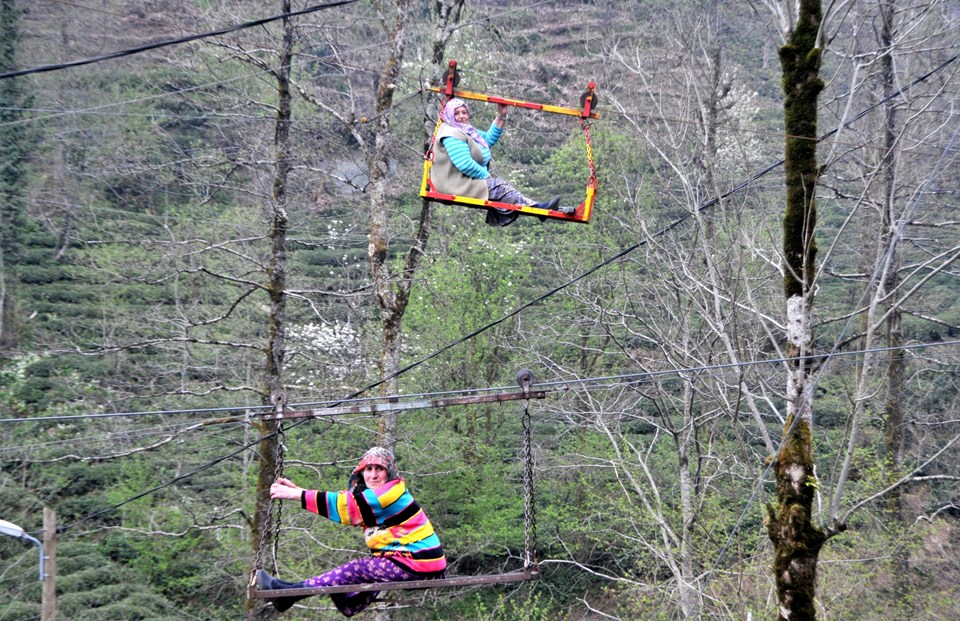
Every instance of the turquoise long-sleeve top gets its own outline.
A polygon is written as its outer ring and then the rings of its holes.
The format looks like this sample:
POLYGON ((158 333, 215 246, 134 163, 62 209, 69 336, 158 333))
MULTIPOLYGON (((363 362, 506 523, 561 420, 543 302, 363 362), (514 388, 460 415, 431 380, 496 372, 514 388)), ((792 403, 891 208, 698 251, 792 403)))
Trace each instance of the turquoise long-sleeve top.
POLYGON ((460 172, 469 177, 477 179, 487 179, 490 175, 488 166, 492 156, 490 149, 498 140, 504 131, 496 123, 492 123, 489 130, 485 132, 478 130, 488 144, 486 147, 478 143, 477 144, 482 154, 482 164, 475 161, 471 155, 469 144, 465 141, 449 136, 441 139, 443 146, 446 150, 451 162, 460 172))

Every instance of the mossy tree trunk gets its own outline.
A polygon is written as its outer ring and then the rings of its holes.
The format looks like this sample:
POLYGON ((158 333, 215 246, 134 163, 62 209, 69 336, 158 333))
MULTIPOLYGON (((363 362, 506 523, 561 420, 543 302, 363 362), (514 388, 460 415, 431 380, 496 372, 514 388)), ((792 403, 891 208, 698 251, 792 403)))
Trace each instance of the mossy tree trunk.
POLYGON ((767 529, 775 551, 773 568, 778 597, 778 621, 808 621, 816 618, 815 601, 818 556, 826 537, 811 519, 816 486, 812 447, 813 436, 812 413, 813 388, 809 361, 804 358, 811 353, 813 288, 816 252, 815 234, 816 216, 815 191, 819 171, 816 157, 818 96, 824 86, 819 75, 821 59, 818 37, 822 16, 821 0, 798 0, 797 22, 780 51, 784 95, 786 207, 783 223, 783 246, 786 269, 784 287, 787 306, 787 356, 796 360, 788 365, 786 400, 787 413, 782 445, 774 464, 778 503, 767 506, 767 529))
MULTIPOLYGON (((268 341, 266 350, 262 404, 269 405, 284 392, 282 374, 285 349, 286 272, 286 251, 288 224, 287 197, 287 183, 291 168, 290 155, 290 125, 292 117, 292 103, 290 71, 293 54, 293 25, 290 19, 284 19, 282 41, 278 66, 272 73, 276 80, 278 95, 274 143, 274 175, 272 195, 269 205, 270 230, 269 235, 271 245, 266 287, 269 298, 268 341)), ((259 445, 259 466, 256 497, 256 508, 253 519, 253 548, 256 556, 255 563, 258 568, 272 568, 275 563, 273 551, 269 544, 272 540, 273 519, 270 486, 275 479, 279 460, 277 431, 278 423, 274 421, 261 421, 259 427, 261 438, 259 445)), ((251 621, 263 618, 268 614, 262 600, 248 601, 244 621, 251 621)), ((291 0, 282 0, 282 13, 291 13, 291 0)))

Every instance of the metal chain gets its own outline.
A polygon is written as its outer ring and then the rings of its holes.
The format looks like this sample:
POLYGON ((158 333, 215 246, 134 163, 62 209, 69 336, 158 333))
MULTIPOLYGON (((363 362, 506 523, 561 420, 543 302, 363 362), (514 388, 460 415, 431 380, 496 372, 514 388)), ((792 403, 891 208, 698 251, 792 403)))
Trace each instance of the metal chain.
MULTIPOLYGON (((282 477, 284 473, 285 435, 283 424, 283 418, 284 410, 287 400, 285 393, 279 391, 270 397, 274 403, 274 410, 277 422, 276 434, 275 481, 282 477)), ((275 500, 276 516, 272 545, 273 549, 273 572, 275 576, 279 573, 277 562, 281 529, 283 503, 275 500)))
MULTIPOLYGON (((260 536, 255 556, 251 573, 251 580, 252 580, 255 570, 263 568, 263 559, 266 548, 266 537, 260 536)), ((259 511, 258 507, 257 511, 259 511)))
POLYGON ((434 130, 427 150, 424 156, 424 159, 433 161, 434 157, 434 149, 437 135, 443 121, 442 116, 442 112, 445 102, 442 102, 440 112, 438 115, 434 130))
POLYGON ((529 411, 529 399, 524 404, 524 409, 522 417, 522 423, 524 430, 523 458, 525 463, 524 476, 524 502, 525 536, 524 565, 536 569, 539 562, 537 550, 538 546, 537 541, 536 516, 534 498, 534 475, 531 430, 531 419, 529 411))
POLYGON ((597 183, 596 173, 593 154, 592 143, 590 133, 590 123, 585 120, 581 120, 581 126, 585 133, 586 149, 588 160, 588 164, 590 172, 590 176, 589 183, 596 187, 597 183))

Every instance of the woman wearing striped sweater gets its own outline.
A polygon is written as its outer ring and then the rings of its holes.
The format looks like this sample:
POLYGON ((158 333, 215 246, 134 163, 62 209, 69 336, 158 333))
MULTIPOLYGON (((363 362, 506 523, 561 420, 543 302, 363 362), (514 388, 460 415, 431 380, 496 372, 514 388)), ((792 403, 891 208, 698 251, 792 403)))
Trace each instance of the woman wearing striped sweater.
MULTIPOLYGON (((507 181, 491 174, 489 167, 492 159, 491 149, 502 135, 507 118, 507 105, 499 103, 496 117, 486 132, 478 130, 470 124, 470 113, 465 101, 454 97, 446 103, 441 112, 442 122, 437 135, 439 147, 435 149, 433 165, 431 169, 431 180, 438 191, 459 196, 529 206, 566 213, 574 213, 575 207, 559 207, 559 196, 542 203, 527 198, 507 181)), ((510 225, 520 214, 516 211, 505 209, 488 209, 486 223, 496 226, 510 225)))
MULTIPOLYGON (((257 572, 257 585, 260 590, 292 588, 311 588, 337 585, 403 581, 442 577, 447 566, 440 541, 426 515, 412 496, 397 471, 393 454, 386 448, 374 447, 365 454, 349 478, 347 491, 325 492, 300 488, 288 479, 280 478, 271 486, 271 498, 285 500, 299 500, 303 508, 338 523, 363 527, 365 540, 373 556, 352 560, 341 566, 299 583, 290 583, 274 578, 261 570, 257 572)), ((376 599, 378 592, 356 592, 330 595, 339 612, 349 617, 365 609, 376 599)), ((286 610, 302 597, 288 597, 270 600, 278 611, 286 610)))

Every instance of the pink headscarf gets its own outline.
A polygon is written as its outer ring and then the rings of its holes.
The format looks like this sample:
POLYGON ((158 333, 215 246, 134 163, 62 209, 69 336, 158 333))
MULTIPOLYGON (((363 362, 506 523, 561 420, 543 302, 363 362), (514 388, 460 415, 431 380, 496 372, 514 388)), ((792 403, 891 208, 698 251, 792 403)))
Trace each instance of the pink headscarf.
POLYGON ((449 125, 465 133, 482 146, 489 148, 489 145, 477 129, 468 123, 462 123, 455 120, 454 112, 457 108, 462 107, 469 109, 465 101, 457 98, 451 98, 444 106, 441 113, 441 119, 449 125))

